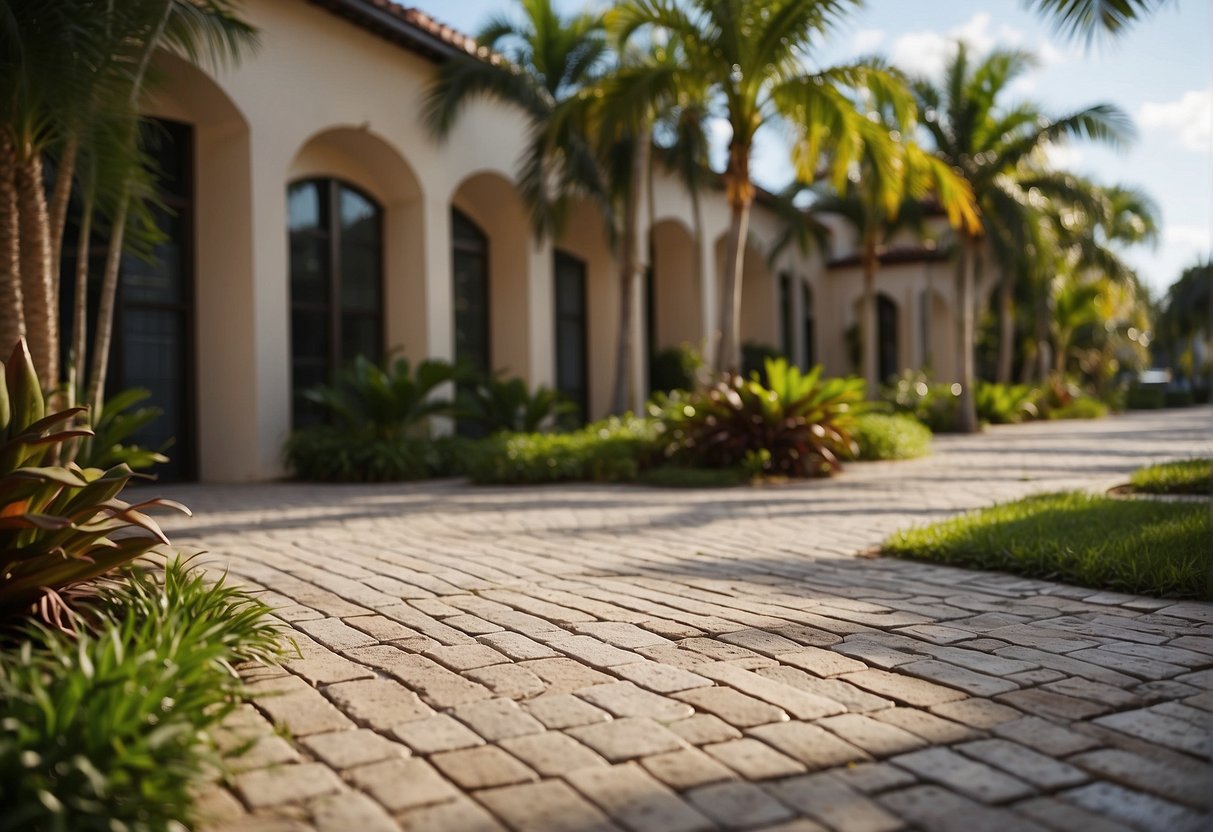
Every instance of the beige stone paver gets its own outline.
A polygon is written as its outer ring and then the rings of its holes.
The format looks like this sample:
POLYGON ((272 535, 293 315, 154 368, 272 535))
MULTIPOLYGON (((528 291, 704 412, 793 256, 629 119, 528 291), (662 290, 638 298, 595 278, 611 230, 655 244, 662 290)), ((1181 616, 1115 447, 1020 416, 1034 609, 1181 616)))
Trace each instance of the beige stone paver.
POLYGON ((570 830, 763 829, 805 832, 865 830, 1195 830, 1208 828, 1213 672, 1213 605, 1146 598, 922 563, 858 557, 895 529, 1035 492, 1111 486, 1140 464, 1209 452, 1210 410, 1134 414, 1091 423, 1050 423, 992 429, 983 436, 939 438, 934 456, 920 461, 853 465, 836 480, 749 489, 682 491, 585 485, 544 488, 476 488, 454 481, 382 486, 196 486, 171 489, 197 516, 165 522, 179 546, 206 550, 212 562, 264 594, 300 648, 281 670, 248 669, 257 707, 238 710, 217 737, 225 748, 250 743, 229 790, 203 790, 206 832, 253 830, 570 830))

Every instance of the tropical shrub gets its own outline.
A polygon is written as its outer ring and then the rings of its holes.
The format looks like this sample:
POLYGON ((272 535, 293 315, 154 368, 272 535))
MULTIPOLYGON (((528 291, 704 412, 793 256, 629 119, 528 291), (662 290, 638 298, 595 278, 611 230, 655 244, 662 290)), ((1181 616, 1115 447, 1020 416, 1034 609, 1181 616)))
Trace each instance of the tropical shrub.
POLYGON ((531 393, 522 379, 490 378, 465 386, 457 396, 456 409, 460 421, 470 424, 483 435, 505 432, 518 432, 529 433, 552 429, 576 416, 578 408, 556 391, 542 386, 531 393))
POLYGON ((886 414, 882 413, 862 413, 855 418, 854 438, 858 447, 857 458, 863 460, 901 460, 922 457, 930 452, 932 435, 930 430, 911 416, 901 413, 886 414))
POLYGON ((1157 383, 1139 383, 1131 384, 1127 392, 1126 405, 1128 410, 1160 409, 1166 407, 1165 384, 1157 383))
POLYGON ((74 462, 53 464, 69 440, 91 436, 89 429, 65 427, 86 409, 77 407, 49 414, 25 341, 20 341, 3 368, 4 384, 0 391, 0 618, 26 610, 39 601, 47 613, 60 607, 58 591, 107 572, 169 542, 154 520, 143 512, 150 507, 169 507, 188 513, 184 506, 168 500, 152 499, 131 505, 118 497, 136 475, 125 462, 107 468, 83 468, 74 462))
POLYGON ((685 344, 679 347, 662 350, 653 355, 650 362, 650 387, 653 392, 667 393, 676 390, 691 390, 696 386, 697 378, 705 366, 699 352, 685 344))
POLYGON ((467 448, 464 472, 475 482, 485 484, 523 484, 568 481, 631 482, 659 456, 662 425, 656 421, 627 416, 622 418, 613 417, 565 434, 499 434, 482 440, 467 448))
POLYGON ((956 432, 957 428, 957 417, 959 402, 960 384, 932 383, 924 373, 907 370, 881 391, 881 398, 897 412, 908 414, 926 426, 934 433, 956 432))
POLYGON ((441 360, 421 361, 414 370, 405 358, 381 367, 359 355, 339 376, 336 384, 319 386, 302 392, 303 398, 314 406, 328 425, 363 438, 391 440, 420 433, 429 417, 452 414, 453 402, 435 394, 439 387, 450 382, 468 380, 469 372, 441 360))
POLYGON ((752 477, 746 468, 728 469, 698 468, 673 465, 660 465, 641 471, 636 481, 640 484, 659 488, 720 488, 737 486, 748 482, 752 477))
POLYGON ((168 461, 163 452, 168 446, 157 449, 146 448, 129 441, 140 431, 162 415, 162 409, 154 406, 139 406, 152 395, 148 390, 135 388, 117 394, 105 402, 100 415, 90 427, 94 435, 80 439, 74 454, 74 461, 83 467, 107 468, 123 462, 134 470, 143 470, 168 461))
POLYGON ((288 469, 299 479, 316 482, 391 482, 423 479, 434 475, 442 465, 436 444, 427 439, 403 437, 393 438, 359 437, 335 427, 326 425, 301 429, 292 433, 285 443, 285 457, 288 469))
POLYGON ((667 456, 696 466, 714 468, 759 467, 762 474, 798 477, 827 475, 841 468, 841 458, 854 455, 854 417, 864 403, 864 381, 852 378, 822 379, 820 366, 805 374, 782 358, 765 361, 766 383, 755 372, 748 381, 737 375, 727 373, 705 389, 690 394, 670 396, 656 405, 669 433, 667 456))
POLYGON ((979 420, 993 424, 1006 424, 1017 423, 1039 417, 1038 401, 1041 395, 1039 390, 1028 385, 1004 384, 978 381, 975 391, 975 403, 979 420))
POLYGON ((220 761, 208 736, 245 695, 232 667, 240 661, 274 662, 279 654, 279 639, 266 606, 221 581, 212 585, 197 571, 175 562, 168 564, 161 582, 148 570, 127 569, 121 580, 102 587, 85 608, 75 634, 28 621, 15 634, 19 644, 0 652, 0 699, 5 705, 0 726, 0 830, 160 830, 191 821, 191 788, 220 761))

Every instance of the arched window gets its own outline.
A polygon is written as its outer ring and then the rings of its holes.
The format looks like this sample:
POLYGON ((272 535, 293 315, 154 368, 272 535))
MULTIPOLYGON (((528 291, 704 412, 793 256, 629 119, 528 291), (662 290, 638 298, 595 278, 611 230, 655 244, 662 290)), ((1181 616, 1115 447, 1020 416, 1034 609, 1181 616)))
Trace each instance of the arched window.
POLYGON ((292 184, 288 191, 290 262, 292 388, 295 395, 294 422, 297 427, 317 422, 319 416, 298 394, 312 386, 331 382, 338 370, 359 355, 378 362, 383 354, 383 270, 382 209, 370 198, 350 184, 333 179, 312 179, 292 184))

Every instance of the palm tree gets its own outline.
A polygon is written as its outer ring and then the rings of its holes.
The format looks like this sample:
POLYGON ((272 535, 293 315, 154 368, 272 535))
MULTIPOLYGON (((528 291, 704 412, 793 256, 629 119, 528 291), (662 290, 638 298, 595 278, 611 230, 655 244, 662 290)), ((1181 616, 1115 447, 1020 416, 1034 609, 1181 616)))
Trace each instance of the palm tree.
MULTIPOLYGON (((139 139, 139 107, 148 88, 149 67, 157 50, 170 50, 196 63, 208 62, 217 65, 236 61, 257 42, 255 29, 238 16, 238 0, 128 0, 119 7, 108 3, 109 12, 102 34, 111 54, 117 56, 112 63, 119 89, 125 91, 125 108, 117 112, 125 118, 125 129, 118 137, 124 148, 137 147, 139 139)), ((102 282, 95 328, 90 377, 85 399, 95 415, 101 412, 105 390, 119 272, 129 218, 151 194, 139 192, 140 171, 135 166, 119 173, 112 225, 102 282)))
MULTIPOLYGON (((52 4, 36 0, 8 0, 0 12, 0 42, 5 46, 0 75, 0 337, 6 341, 26 331, 40 377, 53 387, 59 382, 59 265, 68 201, 81 157, 104 169, 94 178, 116 183, 109 254, 96 327, 92 377, 87 398, 99 414, 107 369, 119 265, 125 244, 129 216, 145 218, 138 183, 148 181, 138 152, 139 108, 148 86, 148 67, 156 50, 172 50, 194 61, 235 57, 254 40, 253 30, 235 15, 235 0, 127 0, 119 5, 107 0, 64 0, 52 4), (98 141, 102 131, 124 152, 101 154, 84 140, 98 141), (55 183, 47 195, 42 164, 50 155, 56 160, 55 183)), ((85 187, 85 225, 91 225, 98 191, 85 187)))
POLYGON ((496 16, 475 36, 482 53, 456 56, 442 65, 428 91, 425 118, 433 134, 442 139, 450 133, 467 103, 476 98, 490 98, 522 112, 528 122, 529 140, 517 167, 518 186, 538 237, 559 232, 574 199, 588 199, 600 209, 623 268, 614 409, 626 409, 633 343, 637 330, 631 308, 634 304, 639 245, 635 231, 640 189, 632 186, 638 173, 633 158, 643 150, 619 121, 607 128, 591 115, 584 92, 600 82, 611 58, 602 17, 586 14, 562 17, 551 0, 519 0, 520 17, 496 16), (604 143, 591 140, 612 129, 620 142, 604 143))
POLYGON ((1133 24, 1168 4, 1172 0, 1028 0, 1027 4, 1043 15, 1052 19, 1058 30, 1072 37, 1083 36, 1089 41, 1099 34, 1117 36, 1133 24))
MULTIPOLYGON (((974 354, 975 282, 985 242, 1000 247, 1003 255, 1014 256, 1014 247, 1009 241, 1022 237, 1026 217, 1023 212, 1025 177, 1036 173, 1028 165, 1052 144, 1082 137, 1118 145, 1132 132, 1128 118, 1115 106, 1101 103, 1058 118, 1049 118, 1028 102, 1005 108, 1002 103, 1010 83, 1035 63, 1030 53, 1016 50, 996 50, 979 62, 971 63, 967 46, 961 41, 948 64, 940 85, 924 79, 913 84, 925 126, 933 142, 935 154, 960 173, 971 187, 981 221, 990 239, 962 230, 959 235, 958 292, 962 390, 959 405, 959 428, 965 432, 978 429, 973 392, 976 372, 974 354)), ((1014 332, 1012 303, 1016 264, 1003 260, 1000 297, 999 380, 1009 381, 1014 332)))
POLYGON ((647 88, 656 96, 670 96, 670 89, 704 86, 719 114, 727 120, 732 130, 723 182, 731 213, 719 325, 720 336, 714 362, 719 370, 740 365, 740 296, 750 210, 756 193, 749 168, 756 131, 781 120, 798 135, 791 155, 799 180, 815 181, 824 156, 831 179, 844 182, 857 146, 837 139, 862 134, 861 123, 867 121, 852 91, 867 86, 882 100, 908 100, 901 83, 879 67, 863 64, 810 71, 812 40, 826 31, 859 0, 689 0, 625 0, 608 14, 608 23, 624 43, 643 30, 652 41, 664 44, 674 57, 633 80, 635 89, 647 88))
POLYGON ((434 136, 441 139, 449 135, 466 105, 476 98, 492 99, 523 112, 531 134, 517 166, 518 187, 529 210, 537 234, 544 235, 561 226, 571 200, 600 177, 596 158, 585 137, 570 130, 559 136, 549 128, 559 108, 573 100, 581 89, 601 78, 610 54, 601 18, 590 14, 561 17, 551 0, 517 0, 522 13, 519 20, 503 15, 493 17, 475 37, 482 53, 456 56, 441 65, 427 93, 425 119, 434 136))
POLYGON ((882 174, 882 167, 864 156, 843 190, 825 194, 814 202, 811 209, 815 214, 835 214, 847 221, 857 232, 863 279, 860 319, 862 370, 870 396, 875 396, 883 379, 879 378, 876 297, 876 278, 881 248, 897 231, 907 228, 921 229, 921 203, 930 195, 935 203, 944 210, 952 227, 973 234, 981 230, 969 185, 940 159, 925 152, 915 143, 904 137, 913 130, 913 123, 887 124, 890 134, 901 137, 892 147, 897 163, 882 174))

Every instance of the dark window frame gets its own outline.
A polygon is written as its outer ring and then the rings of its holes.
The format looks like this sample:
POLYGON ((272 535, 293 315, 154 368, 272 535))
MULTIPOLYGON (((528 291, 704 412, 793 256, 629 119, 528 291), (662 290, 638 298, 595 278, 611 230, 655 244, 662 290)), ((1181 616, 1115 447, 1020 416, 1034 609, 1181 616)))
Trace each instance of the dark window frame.
MULTIPOLYGON (((452 291, 452 338, 456 337, 459 330, 459 325, 454 300, 454 256, 457 250, 483 258, 484 268, 484 290, 485 312, 481 335, 484 348, 484 372, 492 374, 493 367, 492 318, 492 288, 493 282, 490 238, 485 229, 467 213, 453 206, 451 210, 452 291), (457 219, 477 234, 477 241, 472 243, 460 238, 456 233, 457 219)), ((455 355, 456 361, 462 357, 455 355)))
POLYGON ((321 202, 321 210, 316 227, 298 230, 290 229, 288 216, 288 280, 293 407, 292 423, 300 422, 300 390, 294 390, 294 371, 300 360, 295 353, 294 314, 297 310, 326 313, 327 337, 326 354, 324 358, 326 380, 331 383, 342 368, 354 359, 355 355, 344 355, 342 335, 346 318, 371 321, 377 330, 377 354, 365 357, 373 361, 381 361, 386 352, 386 326, 385 209, 381 202, 364 189, 347 180, 331 176, 310 176, 290 182, 287 188, 288 205, 290 196, 295 189, 309 185, 317 188, 321 202), (339 199, 343 190, 356 194, 374 208, 374 231, 377 241, 377 268, 374 309, 346 310, 342 302, 342 223, 339 199), (296 234, 326 242, 325 272, 327 283, 325 301, 297 301, 294 295, 294 265, 291 261, 289 243, 296 234))
POLYGON ((578 418, 584 422, 588 421, 590 388, 589 357, 588 262, 570 252, 557 248, 553 252, 553 272, 554 340, 553 361, 556 365, 554 374, 558 390, 579 407, 578 418), (571 317, 562 314, 559 303, 558 286, 561 259, 576 266, 580 272, 582 302, 578 321, 581 331, 581 358, 580 365, 581 389, 579 397, 570 396, 559 388, 559 360, 557 352, 560 346, 560 328, 562 319, 571 317))

